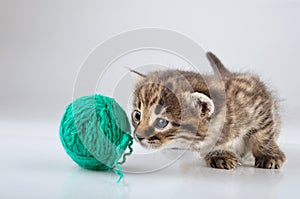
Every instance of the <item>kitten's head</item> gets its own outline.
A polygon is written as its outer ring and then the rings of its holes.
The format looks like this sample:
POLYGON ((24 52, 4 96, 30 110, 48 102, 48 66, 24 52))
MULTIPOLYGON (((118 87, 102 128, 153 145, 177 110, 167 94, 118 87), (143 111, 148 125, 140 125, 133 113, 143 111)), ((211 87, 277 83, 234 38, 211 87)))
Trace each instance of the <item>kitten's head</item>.
POLYGON ((194 92, 190 85, 191 81, 187 81, 186 76, 181 75, 183 71, 177 71, 170 70, 166 71, 163 71, 151 73, 147 75, 138 74, 140 78, 136 85, 134 93, 132 119, 132 123, 135 129, 134 132, 134 138, 143 146, 147 148, 159 148, 163 147, 172 148, 188 148, 193 142, 203 140, 208 127, 208 122, 214 111, 214 105, 207 92, 206 94, 199 92, 194 92))

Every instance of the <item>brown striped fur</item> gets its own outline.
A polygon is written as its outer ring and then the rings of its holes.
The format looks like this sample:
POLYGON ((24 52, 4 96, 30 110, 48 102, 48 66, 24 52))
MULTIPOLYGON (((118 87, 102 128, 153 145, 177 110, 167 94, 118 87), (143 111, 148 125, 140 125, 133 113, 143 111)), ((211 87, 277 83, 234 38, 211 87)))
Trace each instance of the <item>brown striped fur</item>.
POLYGON ((207 165, 215 168, 228 169, 234 168, 239 164, 239 160, 251 152, 255 158, 255 166, 259 168, 275 169, 280 168, 285 160, 285 156, 276 143, 280 128, 280 120, 278 109, 277 100, 260 79, 257 75, 246 73, 231 73, 212 52, 208 52, 207 56, 215 72, 219 72, 222 76, 222 81, 215 75, 202 75, 192 72, 177 70, 156 71, 146 75, 142 75, 141 79, 136 85, 134 93, 132 123, 135 129, 133 137, 144 146, 150 148, 158 148, 163 147, 191 149, 205 155, 207 165), (169 122, 165 128, 158 128, 157 125, 158 118, 163 118, 169 122), (136 119, 136 112, 141 113, 140 120, 136 119), (210 100, 213 106, 210 106, 210 100))

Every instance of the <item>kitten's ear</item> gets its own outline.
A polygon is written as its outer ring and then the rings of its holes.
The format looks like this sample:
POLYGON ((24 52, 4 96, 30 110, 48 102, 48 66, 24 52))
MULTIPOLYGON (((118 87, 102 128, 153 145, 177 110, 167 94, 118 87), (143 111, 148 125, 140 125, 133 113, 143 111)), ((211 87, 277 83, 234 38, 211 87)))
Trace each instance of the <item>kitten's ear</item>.
POLYGON ((192 100, 192 104, 195 108, 199 108, 203 116, 209 117, 214 113, 215 109, 215 107, 213 101, 206 95, 202 93, 196 92, 195 92, 191 94, 192 100))
POLYGON ((136 83, 137 82, 138 82, 142 80, 147 76, 136 71, 129 68, 128 68, 131 73, 132 76, 136 83))

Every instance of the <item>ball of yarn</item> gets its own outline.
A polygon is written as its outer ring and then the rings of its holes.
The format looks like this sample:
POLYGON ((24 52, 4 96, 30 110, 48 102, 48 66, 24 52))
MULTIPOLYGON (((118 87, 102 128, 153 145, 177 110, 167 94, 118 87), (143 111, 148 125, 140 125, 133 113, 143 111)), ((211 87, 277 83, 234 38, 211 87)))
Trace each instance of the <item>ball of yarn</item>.
POLYGON ((104 171, 107 170, 114 170, 122 178, 123 174, 119 165, 125 162, 126 156, 132 154, 132 138, 130 135, 130 125, 125 112, 115 100, 111 98, 97 94, 89 96, 85 96, 77 99, 68 105, 61 121, 60 128, 60 140, 67 154, 81 167, 87 169, 104 171), (124 154, 127 148, 130 149, 128 153, 124 154), (123 160, 118 162, 122 157, 123 155, 123 160))

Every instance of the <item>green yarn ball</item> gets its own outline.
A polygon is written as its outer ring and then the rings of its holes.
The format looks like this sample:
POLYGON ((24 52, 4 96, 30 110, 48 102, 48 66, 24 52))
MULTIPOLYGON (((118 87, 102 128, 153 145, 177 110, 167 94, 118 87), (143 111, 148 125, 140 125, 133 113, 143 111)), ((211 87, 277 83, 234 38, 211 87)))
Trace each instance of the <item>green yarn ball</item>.
POLYGON ((68 105, 60 123, 60 140, 67 154, 81 167, 86 169, 103 171, 108 170, 114 170, 122 178, 123 174, 120 169, 119 164, 125 163, 126 156, 132 154, 132 149, 131 147, 133 140, 130 135, 131 131, 129 122, 125 112, 115 100, 111 98, 97 94, 89 96, 85 96, 77 99, 68 105), (128 147, 129 149, 129 153, 123 154, 128 147), (123 161, 119 162, 118 161, 123 157, 123 161))

